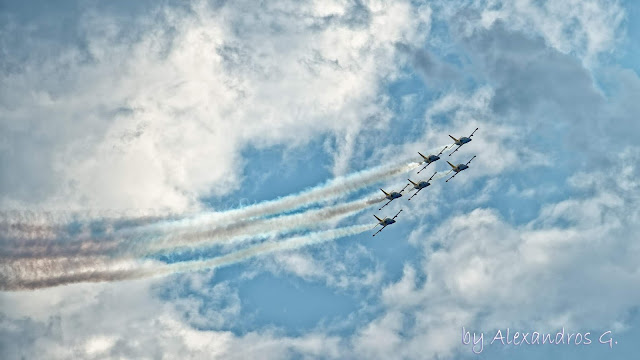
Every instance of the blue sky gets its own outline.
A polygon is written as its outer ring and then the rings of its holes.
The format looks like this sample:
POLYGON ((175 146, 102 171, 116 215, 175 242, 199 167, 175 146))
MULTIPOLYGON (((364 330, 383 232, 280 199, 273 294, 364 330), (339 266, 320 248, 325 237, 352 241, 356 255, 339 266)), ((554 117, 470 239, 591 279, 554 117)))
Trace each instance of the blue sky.
MULTIPOLYGON (((341 176, 395 161, 449 142, 448 135, 463 136, 480 127, 473 141, 450 158, 455 164, 477 156, 469 169, 447 184, 442 179, 409 202, 403 197, 379 212, 375 206, 324 227, 371 223, 373 213, 389 216, 403 208, 399 221, 374 238, 364 233, 296 250, 259 257, 223 268, 134 281, 72 285, 33 291, 0 293, 0 358, 17 358, 329 358, 631 359, 638 333, 639 275, 637 262, 639 205, 637 122, 639 6, 635 1, 574 0, 562 2, 538 1, 333 1, 289 2, 122 2, 70 1, 54 5, 40 1, 0 2, 0 209, 60 212, 192 213, 233 209, 293 194, 341 176), (553 332, 562 329, 598 334, 612 330, 617 346, 487 346, 478 356, 460 342, 462 326, 491 338, 497 329, 553 332)), ((423 178, 432 169, 418 175, 413 171, 354 192, 333 202, 353 200, 423 178)), ((442 160, 432 170, 448 169, 442 160)))

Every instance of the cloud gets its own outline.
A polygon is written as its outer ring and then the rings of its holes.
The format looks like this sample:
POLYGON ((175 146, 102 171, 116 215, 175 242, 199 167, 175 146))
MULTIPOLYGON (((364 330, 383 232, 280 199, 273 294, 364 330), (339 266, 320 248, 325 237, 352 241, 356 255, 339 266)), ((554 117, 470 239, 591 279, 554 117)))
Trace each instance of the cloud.
POLYGON ((462 326, 487 331, 502 327, 552 330, 563 326, 574 329, 588 329, 620 326, 640 299, 640 292, 635 291, 640 284, 637 276, 638 266, 634 260, 640 255, 640 247, 627 236, 638 231, 639 186, 637 161, 640 157, 640 148, 628 147, 618 157, 614 169, 588 171, 573 176, 567 181, 577 193, 576 197, 545 205, 535 220, 519 226, 508 223, 494 209, 480 208, 448 219, 435 228, 415 230, 412 236, 420 239, 419 244, 423 244, 424 259, 420 268, 406 265, 401 279, 383 290, 382 298, 387 310, 355 338, 356 342, 367 342, 372 328, 383 327, 376 332, 391 332, 386 338, 392 339, 406 333, 402 345, 387 342, 382 352, 407 351, 408 357, 423 356, 450 356, 460 350, 457 339, 462 326), (391 323, 387 319, 400 317, 415 318, 415 323, 391 323))
MULTIPOLYGON (((2 171, 2 206, 50 203, 66 194, 73 203, 88 206, 165 206, 177 208, 191 207, 203 193, 232 190, 244 160, 233 155, 248 142, 263 146, 304 143, 306 138, 329 134, 338 137, 334 173, 345 172, 350 161, 337 159, 343 154, 369 163, 401 154, 412 155, 433 139, 470 133, 477 124, 481 129, 468 149, 483 149, 469 171, 455 179, 455 194, 434 186, 409 218, 422 222, 409 239, 419 249, 417 262, 407 259, 400 279, 388 279, 388 267, 375 265, 375 282, 354 282, 359 275, 329 248, 320 261, 299 252, 273 258, 275 269, 330 286, 372 286, 366 306, 382 307, 373 317, 352 317, 356 332, 338 336, 319 330, 293 338, 273 329, 257 329, 241 336, 221 329, 194 329, 185 319, 196 319, 200 300, 177 301, 179 310, 157 298, 150 284, 163 288, 163 282, 134 281, 119 287, 92 285, 62 288, 30 295, 1 293, 3 307, 16 311, 2 318, 4 357, 50 355, 54 357, 150 357, 159 356, 288 358, 293 357, 457 357, 460 326, 596 326, 624 324, 626 313, 638 302, 636 261, 639 249, 628 235, 638 231, 638 149, 631 145, 637 74, 624 69, 607 70, 609 89, 594 86, 595 59, 614 51, 622 12, 617 2, 473 2, 439 3, 421 15, 447 22, 464 58, 462 70, 480 84, 471 90, 454 87, 428 104, 418 142, 380 147, 371 154, 358 148, 381 134, 362 133, 362 119, 385 119, 373 126, 385 131, 394 118, 381 85, 397 77, 398 39, 419 49, 426 32, 431 20, 414 23, 410 7, 316 2, 302 9, 281 2, 257 7, 242 2, 211 11, 194 5, 191 15, 169 8, 157 13, 171 31, 143 31, 133 45, 122 45, 110 18, 91 27, 90 61, 74 50, 40 70, 32 67, 1 79, 13 89, 15 97, 3 87, 2 119, 32 119, 3 124, 1 146, 22 161, 12 173, 2 171), (508 219, 509 203, 488 202, 500 189, 534 193, 531 202, 549 200, 540 196, 547 185, 545 179, 560 187, 560 198, 549 202, 521 225, 508 219), (71 114, 77 127, 35 121, 52 115, 71 114), (439 205, 462 194, 470 196, 448 207, 439 205), (149 193, 136 196, 143 184, 149 184, 149 193), (44 157, 37 165, 31 158, 37 154, 44 157), (611 301, 611 310, 597 307, 611 301), (45 90, 32 91, 37 82, 45 90), (51 176, 30 176, 43 171, 51 176)), ((205 293, 219 301, 220 318, 200 326, 225 327, 238 315, 232 284, 205 293)), ((187 288, 193 292, 211 285, 205 281, 187 288)), ((149 19, 145 26, 158 30, 149 19)), ((202 274, 181 277, 194 280, 202 274)))
POLYGON ((535 37, 542 37, 548 46, 564 54, 572 54, 584 61, 585 65, 595 65, 600 54, 613 51, 618 42, 622 23, 625 17, 625 12, 619 1, 589 0, 591 1, 571 0, 561 2, 528 0, 518 1, 491 0, 487 1, 446 2, 440 4, 443 13, 458 29, 459 33, 468 36, 481 29, 489 29, 497 22, 504 22, 510 31, 529 34, 535 37))
POLYGON ((157 208, 184 209, 198 205, 199 197, 225 194, 239 187, 244 160, 239 154, 244 146, 303 145, 315 136, 330 134, 339 138, 341 157, 347 156, 350 140, 366 118, 387 111, 380 83, 396 74, 394 42, 420 42, 429 23, 428 9, 420 10, 417 17, 408 3, 333 4, 342 10, 337 12, 312 3, 295 6, 287 1, 258 5, 240 2, 213 8, 197 0, 184 8, 159 7, 133 24, 86 10, 77 26, 82 30, 84 47, 68 42, 52 56, 38 50, 25 59, 25 65, 16 71, 2 73, 2 126, 3 168, 1 181, 2 207, 93 208, 157 208))
MULTIPOLYGON (((297 337, 287 337, 273 331, 249 332, 244 335, 235 335, 229 331, 199 330, 183 320, 185 309, 188 320, 194 305, 179 300, 174 307, 171 303, 166 303, 154 296, 156 286, 161 284, 148 281, 136 281, 116 287, 98 285, 70 288, 51 289, 26 297, 20 294, 2 294, 3 305, 10 306, 14 311, 12 319, 4 315, 0 319, 3 346, 0 350, 3 358, 36 358, 44 356, 53 359, 82 358, 92 359, 107 358, 155 358, 159 356, 190 359, 211 358, 217 359, 257 357, 275 359, 301 354, 316 356, 338 357, 339 338, 313 333, 297 337), (97 315, 91 327, 86 326, 89 314, 97 315), (29 317, 21 320, 22 315, 29 317)), ((221 312, 217 320, 226 321, 232 320, 237 315, 232 302, 225 312, 221 312)), ((221 288, 212 289, 213 294, 223 290, 224 284, 221 288)), ((201 281, 207 281, 206 275, 201 281)))
POLYGON ((280 253, 263 261, 265 270, 278 274, 291 274, 311 282, 319 281, 330 287, 345 290, 368 291, 373 289, 382 282, 384 269, 382 265, 367 248, 360 244, 348 248, 344 253, 339 253, 334 246, 327 246, 313 251, 280 253))

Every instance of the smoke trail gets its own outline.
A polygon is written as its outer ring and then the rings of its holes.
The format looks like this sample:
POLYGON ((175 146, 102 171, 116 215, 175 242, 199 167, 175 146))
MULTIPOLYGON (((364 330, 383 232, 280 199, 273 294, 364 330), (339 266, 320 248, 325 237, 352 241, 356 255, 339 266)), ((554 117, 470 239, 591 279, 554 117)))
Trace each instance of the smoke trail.
POLYGON ((226 266, 250 259, 257 256, 264 255, 280 251, 291 250, 310 245, 317 244, 360 233, 371 229, 374 224, 357 225, 312 233, 287 239, 282 241, 265 243, 208 260, 193 261, 168 265, 160 265, 156 262, 149 261, 141 262, 132 261, 116 263, 107 261, 103 263, 97 261, 88 266, 80 259, 80 265, 74 268, 78 264, 72 264, 71 269, 67 269, 68 264, 62 262, 49 265, 56 272, 53 276, 45 270, 33 272, 29 269, 19 269, 13 272, 4 270, 0 272, 0 290, 7 291, 30 290, 84 282, 108 282, 135 279, 156 276, 163 276, 175 273, 201 270, 208 268, 216 268, 226 266))
MULTIPOLYGON (((234 236, 233 232, 251 223, 250 218, 266 216, 283 211, 295 209, 312 203, 328 201, 333 198, 344 195, 385 179, 418 167, 420 163, 404 161, 400 165, 382 166, 330 180, 326 183, 296 194, 234 210, 202 214, 192 218, 175 221, 164 221, 132 228, 116 229, 107 225, 97 239, 90 229, 84 229, 81 235, 70 235, 68 229, 63 226, 53 229, 41 224, 23 224, 11 227, 12 232, 7 231, 7 237, 0 236, 0 258, 62 256, 69 256, 75 254, 93 254, 113 252, 124 244, 135 248, 137 241, 141 238, 161 237, 168 232, 184 229, 183 231, 198 225, 207 225, 215 227, 210 231, 218 231, 221 236, 234 236)), ((129 218, 129 225, 134 226, 154 221, 144 217, 137 220, 129 218)), ((259 223, 251 226, 256 229, 265 223, 259 223)), ((433 152, 441 150, 444 145, 429 151, 433 152)), ((34 213, 29 213, 28 219, 35 217, 34 213)), ((208 237, 214 234, 203 234, 208 237)))
POLYGON ((56 277, 41 278, 7 282, 0 278, 0 291, 10 291, 33 290, 85 282, 93 283, 102 282, 109 282, 139 279, 154 276, 156 272, 152 270, 140 269, 134 269, 130 270, 124 269, 123 270, 101 271, 92 271, 73 274, 67 274, 56 277))
POLYGON ((73 258, 43 259, 23 261, 22 260, 3 263, 0 267, 0 290, 5 291, 28 290, 62 285, 81 282, 99 282, 114 281, 139 278, 155 274, 160 263, 155 261, 147 260, 131 260, 115 261, 107 257, 88 257, 84 258, 73 258))
MULTIPOLYGON (((324 183, 296 194, 288 195, 277 199, 223 212, 215 212, 205 213, 189 219, 167 222, 141 227, 134 231, 167 230, 173 228, 189 227, 194 225, 235 220, 239 221, 246 219, 271 215, 286 211, 293 210, 310 204, 327 201, 356 191, 373 184, 412 170, 418 167, 421 163, 405 159, 399 161, 400 165, 385 165, 361 171, 345 176, 335 178, 324 183)), ((445 147, 450 147, 455 144, 446 144, 428 150, 427 153, 436 153, 445 147)))
POLYGON ((368 224, 364 225, 356 225, 324 231, 316 232, 301 236, 294 237, 278 242, 270 242, 257 245, 222 256, 207 260, 201 260, 172 264, 158 272, 163 274, 192 271, 196 271, 209 268, 216 268, 226 266, 250 259, 257 256, 264 255, 280 251, 297 249, 302 247, 325 242, 348 236, 358 234, 370 230, 376 224, 368 224))
POLYGON ((438 173, 434 175, 433 180, 438 180, 447 177, 447 175, 452 171, 450 170, 448 171, 444 171, 438 172, 438 173))
POLYGON ((352 215, 374 204, 384 200, 384 197, 375 197, 357 200, 347 203, 291 215, 286 215, 268 219, 250 220, 235 223, 222 227, 202 232, 177 234, 165 238, 161 241, 156 241, 147 247, 148 251, 170 250, 186 246, 218 244, 222 243, 229 244, 253 238, 257 236, 268 237, 275 234, 289 231, 305 229, 317 226, 323 222, 352 215))
POLYGON ((187 230, 194 227, 207 225, 217 227, 219 223, 229 223, 221 226, 221 233, 234 224, 240 227, 252 222, 248 219, 259 215, 265 216, 320 201, 324 201, 360 189, 373 183, 417 167, 418 163, 408 163, 398 166, 385 166, 363 171, 344 177, 334 179, 324 184, 295 195, 291 195, 243 208, 220 213, 216 212, 204 214, 188 219, 151 224, 114 231, 112 227, 107 226, 102 231, 104 236, 96 240, 89 229, 75 229, 76 232, 82 230, 81 234, 70 235, 66 224, 47 225, 53 222, 47 218, 43 221, 39 216, 46 213, 36 213, 14 214, 13 221, 17 218, 38 223, 24 224, 20 223, 8 225, 4 222, 6 236, 0 236, 0 258, 39 256, 67 256, 75 254, 92 254, 108 251, 112 251, 123 243, 133 243, 125 241, 143 237, 162 236, 171 231, 187 230), (66 238, 66 242, 59 241, 66 238))
POLYGON ((59 211, 50 212, 40 211, 0 211, 0 259, 7 258, 54 256, 63 256, 82 252, 73 249, 81 249, 87 253, 95 253, 104 248, 114 248, 117 244, 109 243, 108 238, 114 233, 123 228, 139 226, 155 222, 177 219, 187 214, 142 212, 130 210, 128 211, 104 211, 80 214, 71 212, 59 211))
MULTIPOLYGON (((29 241, 21 238, 19 242, 4 242, 4 246, 0 246, 0 258, 20 258, 31 257, 36 258, 84 255, 109 254, 113 256, 122 255, 144 255, 156 251, 165 251, 187 246, 193 246, 201 242, 208 244, 213 244, 225 242, 235 242, 257 237, 268 237, 277 233, 308 228, 325 221, 351 215, 375 203, 384 200, 384 197, 372 198, 357 200, 347 203, 291 215, 287 215, 266 219, 246 219, 216 226, 211 229, 199 231, 195 229, 175 230, 169 234, 159 234, 155 237, 147 234, 136 234, 132 236, 115 236, 123 233, 110 234, 105 238, 92 238, 90 234, 85 234, 69 239, 54 238, 47 242, 29 241)), ((433 179, 445 177, 445 173, 438 173, 433 179)))
POLYGON ((55 258, 77 256, 85 256, 105 254, 117 254, 124 243, 131 242, 135 242, 136 239, 98 239, 83 237, 71 238, 73 239, 52 238, 47 241, 30 242, 19 239, 12 239, 12 241, 5 241, 0 248, 0 260, 32 258, 34 259, 55 258))
POLYGON ((0 258, 10 259, 29 258, 38 259, 77 256, 109 255, 113 258, 146 255, 156 252, 163 252, 182 247, 201 245, 208 245, 224 243, 228 244, 258 237, 262 238, 285 232, 310 228, 330 220, 338 219, 349 216, 383 200, 385 197, 371 197, 356 200, 346 203, 290 215, 285 215, 268 219, 246 220, 223 225, 213 229, 204 230, 190 229, 157 237, 149 237, 137 236, 133 238, 100 239, 82 238, 72 239, 68 241, 54 241, 38 246, 25 247, 19 246, 0 248, 0 258))
POLYGON ((73 211, 40 211, 22 210, 0 211, 0 232, 10 237, 15 237, 19 234, 21 238, 38 238, 44 236, 48 237, 57 232, 67 231, 71 223, 81 227, 99 227, 116 229, 146 225, 163 221, 175 221, 197 213, 178 213, 149 209, 147 210, 105 210, 97 211, 93 210, 73 211))

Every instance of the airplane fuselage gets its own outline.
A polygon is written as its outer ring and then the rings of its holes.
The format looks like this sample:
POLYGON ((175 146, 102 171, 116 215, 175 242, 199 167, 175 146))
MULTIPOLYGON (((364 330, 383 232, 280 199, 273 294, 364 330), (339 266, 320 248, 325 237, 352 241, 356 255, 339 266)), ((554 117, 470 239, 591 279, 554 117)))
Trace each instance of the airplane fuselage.
POLYGON ((379 225, 383 226, 377 232, 372 235, 375 236, 379 233, 389 225, 396 223, 395 218, 402 212, 402 208, 396 215, 391 218, 386 217, 383 219, 381 219, 375 215, 372 215, 378 220, 378 224, 375 226, 379 225))
POLYGON ((425 160, 426 163, 432 163, 440 159, 440 157, 436 155, 429 155, 425 160))
POLYGON ((461 146, 472 141, 472 139, 468 137, 462 137, 457 141, 455 143, 456 145, 461 146))
POLYGON ((440 155, 449 147, 447 146, 446 146, 437 154, 432 154, 428 156, 426 156, 419 152, 418 153, 423 159, 426 164, 428 165, 440 159, 440 155))
POLYGON ((396 222, 394 219, 388 218, 386 218, 381 221, 380 220, 380 225, 387 226, 392 224, 396 222))
POLYGON ((465 164, 458 164, 455 168, 454 170, 455 172, 459 172, 465 170, 469 168, 469 166, 465 164))
POLYGON ((403 195, 398 192, 392 192, 388 195, 387 194, 386 199, 391 200, 396 199, 402 197, 402 196, 403 195))
POLYGON ((425 181, 421 181, 417 183, 418 184, 414 186, 414 188, 419 190, 427 187, 431 185, 429 182, 425 181))

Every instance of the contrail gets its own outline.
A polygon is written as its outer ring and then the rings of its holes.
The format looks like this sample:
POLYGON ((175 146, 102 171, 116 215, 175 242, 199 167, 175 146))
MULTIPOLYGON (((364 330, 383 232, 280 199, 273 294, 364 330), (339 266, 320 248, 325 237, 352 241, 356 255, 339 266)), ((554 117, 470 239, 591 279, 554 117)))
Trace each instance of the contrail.
POLYGON ((136 260, 132 259, 119 261, 106 257, 86 257, 82 258, 34 259, 13 261, 0 265, 0 290, 7 291, 28 290, 62 285, 81 282, 101 282, 140 278, 153 275, 161 263, 150 260, 136 260))
POLYGON ((371 229, 374 224, 356 225, 335 229, 316 232, 301 236, 294 237, 281 241, 264 243, 208 260, 192 261, 167 265, 158 265, 158 262, 151 261, 139 262, 132 261, 95 263, 88 267, 81 261, 80 267, 70 270, 65 268, 70 265, 63 262, 51 264, 47 266, 52 268, 56 274, 52 277, 46 270, 40 273, 38 268, 35 273, 28 269, 20 269, 12 271, 0 271, 0 290, 7 291, 30 290, 84 282, 109 282, 167 275, 175 273, 194 271, 210 268, 217 268, 230 265, 256 257, 282 251, 297 249, 302 247, 325 242, 352 235, 358 234, 371 229))
POLYGON ((382 201, 385 197, 371 197, 353 201, 348 203, 312 210, 297 214, 279 216, 273 218, 244 221, 202 232, 176 234, 165 238, 161 241, 155 241, 148 247, 152 253, 161 250, 172 250, 181 247, 199 245, 226 244, 233 243, 253 238, 257 236, 265 237, 284 232, 305 229, 316 226, 326 221, 346 217, 365 209, 371 205, 382 201))
MULTIPOLYGON (((315 223, 348 215, 363 209, 382 198, 366 199, 291 215, 284 215, 273 218, 264 217, 303 207, 315 203, 322 203, 358 190, 370 185, 418 167, 421 163, 404 161, 399 165, 378 167, 331 180, 323 184, 296 194, 230 211, 206 213, 189 218, 173 221, 143 217, 127 219, 96 221, 99 229, 97 239, 93 228, 83 228, 79 237, 78 230, 66 224, 53 221, 36 221, 29 223, 29 219, 15 218, 0 223, 0 230, 5 226, 9 230, 3 236, 0 231, 0 258, 12 260, 0 267, 0 289, 36 288, 83 281, 107 281, 148 276, 156 270, 131 266, 118 266, 114 255, 122 261, 136 262, 133 257, 159 251, 167 251, 181 247, 240 241, 251 237, 262 236, 313 227, 315 223), (196 232, 198 226, 214 226, 206 231, 196 232)), ((295 248, 297 243, 306 244, 342 236, 339 231, 353 231, 353 227, 291 238, 282 242, 295 248)), ((250 251, 270 251, 271 247, 281 249, 280 245, 270 242, 226 255, 218 260, 222 265, 234 258, 243 259, 254 256, 250 251)), ((436 179, 445 176, 441 173, 436 179)))
POLYGON ((383 200, 382 196, 377 197, 372 196, 345 203, 299 213, 264 219, 249 219, 219 226, 208 230, 188 229, 163 235, 157 237, 140 235, 136 235, 130 238, 102 238, 94 239, 90 237, 67 239, 42 243, 37 242, 28 246, 18 243, 0 249, 0 259, 36 258, 34 259, 80 256, 108 255, 114 258, 148 255, 157 252, 164 252, 183 247, 189 247, 218 244, 228 244, 258 237, 267 237, 280 233, 311 228, 330 220, 335 220, 349 216, 383 200))
POLYGON ((438 173, 434 175, 433 180, 438 180, 446 177, 451 171, 451 170, 447 171, 443 171, 439 172, 438 173))
POLYGON ((185 218, 190 215, 196 215, 196 212, 190 213, 185 212, 179 213, 162 212, 149 210, 144 211, 134 210, 111 210, 93 211, 87 210, 81 211, 48 211, 15 210, 11 211, 0 211, 0 232, 10 237, 33 238, 48 237, 59 232, 68 232, 71 223, 75 227, 88 228, 109 228, 116 229, 146 225, 163 221, 173 221, 185 218))
MULTIPOLYGON (((386 165, 364 170, 345 176, 335 178, 324 183, 296 194, 288 195, 277 199, 222 212, 209 212, 187 219, 169 222, 165 222, 137 228, 133 231, 166 230, 174 228, 188 227, 204 223, 231 221, 237 221, 255 217, 259 217, 271 215, 286 211, 293 210, 310 204, 327 201, 353 192, 375 183, 412 170, 418 167, 422 163, 406 160, 400 161, 400 165, 386 165)), ((426 152, 431 153, 439 152, 443 147, 450 147, 455 144, 447 144, 430 149, 426 152)))
MULTIPOLYGON (((210 245, 225 242, 235 242, 253 238, 257 236, 266 237, 279 233, 312 227, 317 223, 353 214, 375 203, 385 199, 382 197, 357 200, 347 203, 291 215, 283 215, 278 217, 265 219, 246 219, 220 224, 210 224, 213 228, 203 231, 198 231, 206 226, 195 224, 186 229, 165 229, 164 234, 144 234, 137 231, 127 236, 120 232, 109 232, 103 237, 97 237, 86 234, 79 235, 66 239, 62 236, 45 239, 0 239, 0 258, 27 258, 66 257, 76 255, 88 255, 109 254, 113 256, 132 255, 144 255, 154 252, 172 250, 180 247, 193 246, 203 242, 210 245)), ((436 180, 446 176, 446 172, 442 172, 433 177, 436 180)))
MULTIPOLYGON (((137 231, 127 236, 120 232, 109 232, 106 237, 93 237, 89 234, 84 234, 65 239, 61 236, 35 240, 31 239, 2 239, 0 246, 0 258, 19 258, 32 257, 37 258, 82 255, 110 254, 114 256, 126 254, 131 255, 144 255, 153 252, 170 250, 181 247, 193 246, 201 242, 212 244, 224 242, 234 242, 254 238, 259 235, 266 237, 282 232, 311 227, 316 223, 353 214, 375 203, 384 200, 384 197, 371 198, 357 200, 347 203, 291 215, 283 215, 278 217, 265 219, 246 219, 220 224, 210 224, 213 228, 203 231, 198 231, 206 226, 195 224, 186 229, 165 229, 164 234, 144 234, 137 231)), ((442 172, 433 177, 436 180, 446 176, 446 172, 442 172)))
MULTIPOLYGON (((14 233, 12 237, 27 238, 49 238, 67 230, 67 224, 77 222, 90 226, 94 222, 97 226, 112 227, 127 234, 127 228, 135 228, 135 232, 185 227, 200 223, 209 223, 213 221, 233 221, 228 219, 240 220, 260 216, 266 216, 298 208, 307 205, 319 202, 323 202, 352 192, 375 183, 416 168, 421 162, 413 162, 405 159, 400 161, 400 165, 386 165, 364 170, 345 176, 335 178, 317 186, 298 193, 282 197, 277 199, 223 212, 208 212, 187 217, 189 214, 180 213, 142 214, 135 210, 125 211, 77 212, 63 212, 5 211, 0 213, 0 229, 7 233, 9 229, 14 233)), ((444 147, 450 147, 455 144, 446 144, 427 150, 427 153, 437 152, 444 147)))
POLYGON ((162 269, 162 273, 172 273, 192 271, 196 271, 209 268, 217 268, 230 265, 250 259, 254 257, 281 251, 297 249, 306 246, 322 243, 344 237, 358 234, 369 230, 376 224, 368 224, 364 225, 356 225, 324 231, 316 232, 301 236, 293 237, 286 240, 275 242, 269 242, 257 245, 222 256, 207 260, 201 260, 178 263, 169 265, 166 269, 162 269))
POLYGON ((161 221, 166 221, 183 217, 185 213, 164 213, 159 215, 129 210, 127 211, 107 211, 79 213, 63 211, 0 211, 0 259, 5 258, 56 256, 75 253, 72 248, 80 248, 89 253, 97 252, 97 248, 112 247, 116 244, 108 245, 108 238, 120 229, 130 227, 134 227, 161 221), (85 239, 100 239, 99 244, 85 239))

